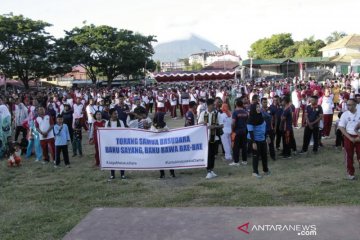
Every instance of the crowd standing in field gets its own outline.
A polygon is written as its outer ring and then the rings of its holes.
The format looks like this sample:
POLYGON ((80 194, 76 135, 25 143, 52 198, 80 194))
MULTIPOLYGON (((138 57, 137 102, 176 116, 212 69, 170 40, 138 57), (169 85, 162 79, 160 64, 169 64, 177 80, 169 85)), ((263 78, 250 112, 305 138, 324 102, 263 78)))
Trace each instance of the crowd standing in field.
MULTIPOLYGON (((92 144, 95 149, 94 167, 100 166, 97 132, 99 127, 124 128, 137 128, 155 131, 168 131, 164 116, 169 116, 168 120, 183 118, 185 127, 203 123, 208 126, 209 149, 206 179, 216 178, 215 167, 215 159, 223 158, 230 166, 247 165, 249 155, 252 155, 253 176, 259 178, 270 174, 268 156, 274 161, 279 158, 291 159, 295 154, 307 154, 311 145, 313 154, 317 154, 323 145, 322 139, 329 139, 333 125, 336 137, 332 146, 343 149, 348 179, 355 179, 353 158, 355 151, 360 164, 360 141, 358 129, 360 128, 360 95, 358 87, 359 78, 352 76, 342 76, 320 83, 311 81, 301 81, 296 78, 276 81, 263 81, 240 83, 229 81, 156 84, 148 86, 116 87, 104 88, 89 86, 68 89, 54 88, 47 88, 40 90, 28 90, 12 89, 2 90, 0 98, 0 157, 8 159, 8 166, 20 166, 22 153, 27 160, 34 153, 36 161, 46 164, 54 161, 54 167, 60 167, 60 155, 62 151, 65 166, 70 167, 68 142, 71 142, 72 156, 83 156, 82 140, 84 131, 88 131, 86 144, 92 144), (294 135, 294 129, 304 128, 302 147, 298 147, 294 135), (261 160, 263 173, 259 174, 258 165, 261 160), (338 114, 339 120, 333 124, 333 115, 338 114), (220 145, 224 154, 222 158, 219 152, 220 145)), ((125 171, 120 171, 120 179, 125 179, 125 171)), ((111 171, 110 180, 115 179, 115 171, 111 171)), ((160 170, 160 178, 165 178, 165 172, 160 170)), ((175 178, 175 170, 170 170, 170 175, 175 178)))

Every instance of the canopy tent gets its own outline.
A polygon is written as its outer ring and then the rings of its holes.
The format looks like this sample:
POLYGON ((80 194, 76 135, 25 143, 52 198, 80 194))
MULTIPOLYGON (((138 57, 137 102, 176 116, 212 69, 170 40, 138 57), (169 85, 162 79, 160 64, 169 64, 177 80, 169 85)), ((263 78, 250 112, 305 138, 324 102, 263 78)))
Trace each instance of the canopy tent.
POLYGON ((154 78, 155 78, 157 82, 180 82, 201 81, 212 81, 233 80, 235 77, 235 70, 207 70, 209 71, 204 70, 202 71, 188 71, 170 72, 166 72, 158 73, 154 74, 154 78))
MULTIPOLYGON (((18 80, 10 79, 6 79, 6 85, 9 86, 20 87, 24 87, 24 83, 22 81, 18 80)), ((29 80, 29 86, 31 87, 35 87, 37 86, 35 81, 33 80, 29 80)), ((0 82, 0 86, 5 86, 5 81, 2 79, 0 79, 1 80, 0 82)))

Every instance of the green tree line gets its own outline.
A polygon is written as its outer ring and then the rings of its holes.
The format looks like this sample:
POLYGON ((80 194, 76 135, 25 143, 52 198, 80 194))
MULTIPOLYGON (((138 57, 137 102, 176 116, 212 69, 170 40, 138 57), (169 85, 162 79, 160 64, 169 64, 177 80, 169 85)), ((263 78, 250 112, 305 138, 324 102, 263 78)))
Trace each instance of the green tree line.
POLYGON ((320 39, 315 39, 313 35, 300 41, 294 41, 291 33, 287 33, 275 34, 268 38, 259 39, 252 44, 249 52, 248 50, 248 56, 252 58, 261 59, 283 58, 302 57, 317 57, 321 56, 321 52, 318 50, 329 44, 334 42, 347 35, 346 33, 334 31, 331 35, 326 38, 326 42, 320 39))

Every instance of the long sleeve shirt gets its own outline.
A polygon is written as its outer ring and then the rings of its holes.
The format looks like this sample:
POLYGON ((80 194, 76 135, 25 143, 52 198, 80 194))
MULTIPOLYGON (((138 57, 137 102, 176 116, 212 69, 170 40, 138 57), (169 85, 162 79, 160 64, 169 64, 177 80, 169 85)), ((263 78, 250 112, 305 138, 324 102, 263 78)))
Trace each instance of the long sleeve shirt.
POLYGON ((68 128, 66 124, 62 124, 61 126, 57 124, 55 124, 53 130, 55 138, 55 146, 60 146, 67 145, 67 142, 70 141, 70 137, 68 128))

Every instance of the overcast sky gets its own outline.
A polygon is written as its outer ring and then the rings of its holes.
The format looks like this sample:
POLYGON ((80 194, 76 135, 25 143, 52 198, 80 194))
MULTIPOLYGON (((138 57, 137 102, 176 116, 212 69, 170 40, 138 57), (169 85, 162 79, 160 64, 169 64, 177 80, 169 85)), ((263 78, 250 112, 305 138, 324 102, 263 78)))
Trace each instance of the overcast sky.
POLYGON ((16 15, 21 14, 29 18, 43 20, 53 24, 53 27, 49 28, 49 32, 57 37, 64 36, 63 30, 69 30, 76 26, 82 26, 84 20, 95 25, 107 24, 114 27, 130 29, 148 35, 156 35, 159 43, 186 38, 193 33, 210 41, 218 46, 228 44, 230 49, 234 49, 245 59, 251 44, 260 38, 268 37, 272 34, 286 32, 292 33, 294 40, 301 40, 312 35, 323 40, 333 31, 343 31, 347 33, 360 33, 360 0, 345 0, 339 1, 325 0, 201 0, 65 0, 0 0, 0 14, 12 12, 16 15))

